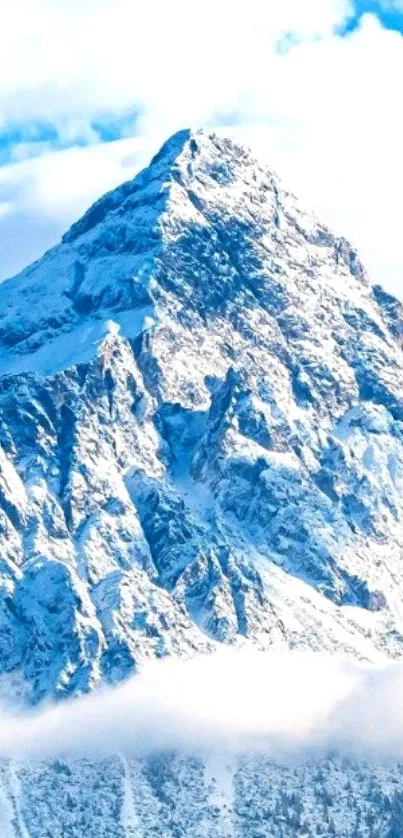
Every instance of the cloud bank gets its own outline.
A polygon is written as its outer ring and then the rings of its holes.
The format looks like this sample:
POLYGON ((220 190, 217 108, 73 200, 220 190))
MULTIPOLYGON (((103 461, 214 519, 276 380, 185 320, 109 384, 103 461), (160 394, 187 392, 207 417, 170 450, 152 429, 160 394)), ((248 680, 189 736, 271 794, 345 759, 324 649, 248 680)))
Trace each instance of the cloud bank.
POLYGON ((143 131, 149 132, 163 117, 166 130, 174 129, 178 121, 209 120, 214 112, 232 112, 242 105, 242 98, 252 87, 268 84, 257 74, 266 68, 272 50, 286 38, 292 41, 327 36, 352 13, 352 4, 347 0, 283 0, 279 2, 232 0, 204 0, 203 6, 191 12, 187 0, 151 0, 142 4, 127 0, 16 0, 8 9, 0 35, 0 124, 21 124, 27 120, 51 122, 69 137, 82 137, 91 130, 90 120, 109 112, 139 111, 143 131))
POLYGON ((382 667, 349 662, 332 657, 298 652, 264 653, 245 651, 222 651, 210 656, 200 656, 186 662, 171 659, 150 664, 141 673, 117 688, 101 690, 90 695, 21 715, 13 715, 3 710, 0 716, 0 758, 49 758, 62 755, 96 757, 117 752, 138 756, 162 749, 177 749, 193 753, 212 749, 239 752, 256 752, 279 757, 319 755, 332 748, 351 756, 370 756, 376 758, 403 758, 403 663, 389 664, 382 667))

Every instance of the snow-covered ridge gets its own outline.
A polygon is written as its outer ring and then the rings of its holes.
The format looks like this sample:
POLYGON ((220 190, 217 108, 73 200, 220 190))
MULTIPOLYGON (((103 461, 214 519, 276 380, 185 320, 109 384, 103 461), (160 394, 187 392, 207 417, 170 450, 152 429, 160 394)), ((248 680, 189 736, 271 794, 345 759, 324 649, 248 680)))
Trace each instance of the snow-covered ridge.
POLYGON ((207 651, 222 643, 338 649, 369 660, 401 655, 403 631, 403 399, 402 306, 379 288, 372 288, 355 250, 303 209, 272 172, 260 166, 247 150, 209 134, 184 131, 172 137, 138 177, 99 200, 43 258, 0 286, 0 445, 1 609, 0 660, 3 687, 29 694, 34 699, 89 689, 101 680, 119 681, 148 657, 207 651))

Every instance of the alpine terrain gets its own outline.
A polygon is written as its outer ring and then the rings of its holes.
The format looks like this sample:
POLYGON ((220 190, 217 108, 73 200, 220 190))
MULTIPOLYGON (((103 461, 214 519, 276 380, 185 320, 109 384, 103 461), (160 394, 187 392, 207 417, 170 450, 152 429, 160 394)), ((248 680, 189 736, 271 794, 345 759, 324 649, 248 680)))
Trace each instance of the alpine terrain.
MULTIPOLYGON (((247 149, 208 133, 183 131, 169 139, 145 171, 99 200, 43 258, 0 286, 0 514, 1 581, 0 685, 3 696, 32 704, 87 692, 103 682, 115 684, 136 671, 150 658, 211 652, 225 643, 262 649, 297 648, 344 653, 355 659, 381 663, 403 655, 403 305, 370 281, 355 249, 303 209, 272 172, 258 164, 247 149)), ((393 838, 403 835, 403 767, 337 758, 285 766, 263 756, 185 755, 175 752, 129 761, 122 756, 96 763, 83 759, 1 764, 0 838, 180 838, 257 838, 330 835, 393 838)))

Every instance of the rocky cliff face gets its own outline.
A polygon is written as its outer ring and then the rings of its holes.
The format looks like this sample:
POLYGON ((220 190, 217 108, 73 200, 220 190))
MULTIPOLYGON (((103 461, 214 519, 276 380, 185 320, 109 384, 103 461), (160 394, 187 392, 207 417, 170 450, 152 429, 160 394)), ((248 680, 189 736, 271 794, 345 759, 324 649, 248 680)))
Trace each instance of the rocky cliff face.
POLYGON ((273 173, 259 166, 247 150, 211 135, 183 132, 170 138, 145 171, 96 203, 43 258, 0 287, 0 449, 1 607, 0 662, 3 685, 18 684, 34 699, 89 689, 101 679, 116 683, 149 656, 190 653, 228 642, 338 649, 366 659, 402 654, 403 631, 403 307, 369 281, 354 249, 302 209, 273 173))

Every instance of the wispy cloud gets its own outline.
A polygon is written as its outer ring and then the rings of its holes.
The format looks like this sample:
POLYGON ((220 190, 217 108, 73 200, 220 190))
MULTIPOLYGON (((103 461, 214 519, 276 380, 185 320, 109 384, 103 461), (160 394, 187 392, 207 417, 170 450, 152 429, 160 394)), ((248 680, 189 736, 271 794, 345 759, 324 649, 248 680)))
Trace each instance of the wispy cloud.
POLYGON ((268 654, 246 651, 226 651, 185 662, 172 659, 148 665, 144 671, 121 686, 66 703, 60 703, 24 716, 14 717, 4 712, 0 715, 0 757, 49 757, 61 754, 94 756, 119 751, 137 755, 168 748, 176 748, 194 752, 206 749, 263 752, 277 757, 321 753, 332 747, 347 755, 402 758, 403 751, 403 665, 395 663, 379 667, 354 663, 314 654, 288 652, 268 654))

